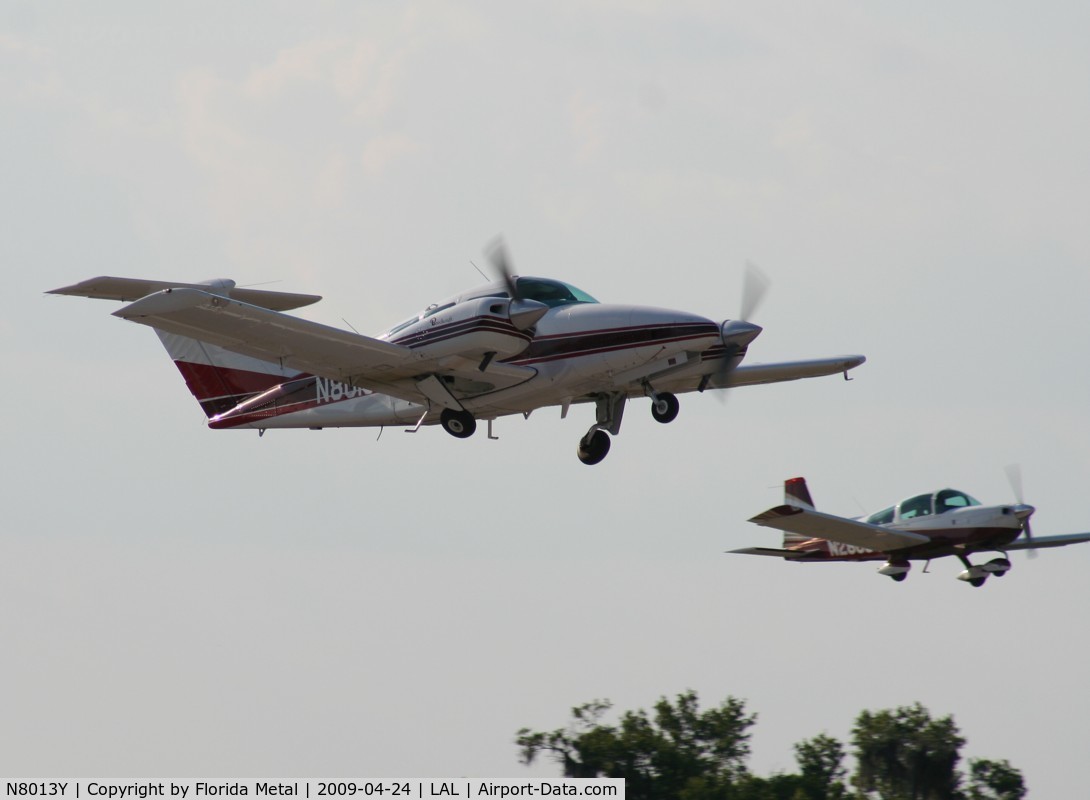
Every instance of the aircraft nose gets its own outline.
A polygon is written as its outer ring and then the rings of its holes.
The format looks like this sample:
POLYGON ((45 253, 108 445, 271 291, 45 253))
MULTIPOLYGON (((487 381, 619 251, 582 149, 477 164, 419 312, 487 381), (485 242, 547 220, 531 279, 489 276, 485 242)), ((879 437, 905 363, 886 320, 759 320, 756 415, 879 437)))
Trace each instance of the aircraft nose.
POLYGON ((1012 512, 1018 519, 1023 521, 1029 518, 1036 510, 1032 505, 1022 503, 1012 507, 1012 512))
POLYGON ((746 346, 756 338, 763 330, 761 326, 742 320, 726 320, 721 327, 721 335, 724 345, 733 344, 739 347, 746 346))

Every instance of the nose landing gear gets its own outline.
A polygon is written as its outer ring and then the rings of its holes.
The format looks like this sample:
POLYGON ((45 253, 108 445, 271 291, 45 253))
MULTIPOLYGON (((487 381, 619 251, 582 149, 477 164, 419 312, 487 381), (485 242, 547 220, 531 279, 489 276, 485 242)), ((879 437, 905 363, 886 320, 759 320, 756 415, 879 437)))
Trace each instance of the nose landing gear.
POLYGON ((1001 577, 1009 571, 1012 563, 1004 556, 993 559, 982 565, 973 566, 965 556, 958 556, 966 568, 957 576, 959 580, 965 581, 975 587, 981 587, 989 576, 1001 577))
POLYGON ((663 424, 671 422, 676 418, 679 412, 680 405, 678 400, 675 395, 669 392, 661 392, 652 396, 652 403, 651 410, 653 418, 658 422, 663 424))

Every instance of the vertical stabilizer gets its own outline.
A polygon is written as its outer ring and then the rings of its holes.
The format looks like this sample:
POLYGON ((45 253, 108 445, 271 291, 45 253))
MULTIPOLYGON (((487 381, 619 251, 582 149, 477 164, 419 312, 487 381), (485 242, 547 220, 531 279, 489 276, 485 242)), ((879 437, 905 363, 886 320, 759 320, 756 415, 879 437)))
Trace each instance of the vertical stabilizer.
POLYGON ((815 507, 807 486, 805 478, 801 477, 787 479, 784 484, 785 499, 784 504, 807 509, 814 510, 815 507))
MULTIPOLYGON (((813 502, 804 477, 797 477, 785 480, 784 485, 784 501, 785 505, 811 510, 815 510, 813 502)), ((785 532, 782 545, 784 549, 790 549, 810 540, 810 537, 795 533, 785 532)))

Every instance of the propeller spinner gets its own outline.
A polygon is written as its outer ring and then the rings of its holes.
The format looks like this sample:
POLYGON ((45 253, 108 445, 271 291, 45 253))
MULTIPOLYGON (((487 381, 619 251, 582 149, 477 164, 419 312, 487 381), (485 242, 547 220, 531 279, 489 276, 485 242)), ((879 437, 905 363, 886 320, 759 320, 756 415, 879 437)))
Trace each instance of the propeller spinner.
POLYGON ((748 321, 759 306, 770 285, 770 281, 760 269, 751 262, 747 262, 743 285, 742 301, 739 319, 724 321, 721 327, 721 336, 725 352, 723 359, 718 369, 710 378, 712 384, 721 387, 725 386, 730 374, 735 367, 734 358, 762 332, 763 327, 748 321))
MULTIPOLYGON (((1036 508, 1024 502, 1022 472, 1019 464, 1010 464, 1005 469, 1006 475, 1018 505, 1012 506, 1012 513, 1019 519, 1026 541, 1032 541, 1033 538, 1030 519, 1036 508)), ((1031 549, 1027 551, 1029 558, 1036 558, 1036 550, 1031 549)))
POLYGON ((538 301, 523 298, 519 292, 517 276, 513 271, 510 258, 503 237, 497 237, 487 248, 486 255, 494 271, 504 283, 511 299, 508 308, 509 319, 514 327, 520 330, 528 330, 541 319, 548 310, 549 306, 538 301))

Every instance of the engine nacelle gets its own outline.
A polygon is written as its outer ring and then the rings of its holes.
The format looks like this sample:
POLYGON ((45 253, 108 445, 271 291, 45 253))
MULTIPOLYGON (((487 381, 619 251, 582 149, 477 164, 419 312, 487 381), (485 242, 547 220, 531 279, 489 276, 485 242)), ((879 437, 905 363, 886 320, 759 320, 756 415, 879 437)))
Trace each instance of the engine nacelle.
POLYGON ((526 349, 532 337, 526 330, 548 311, 548 307, 535 301, 525 300, 514 301, 506 298, 484 297, 427 310, 414 324, 404 326, 387 340, 411 348, 434 358, 453 356, 480 358, 489 352, 498 360, 515 355, 526 349))

